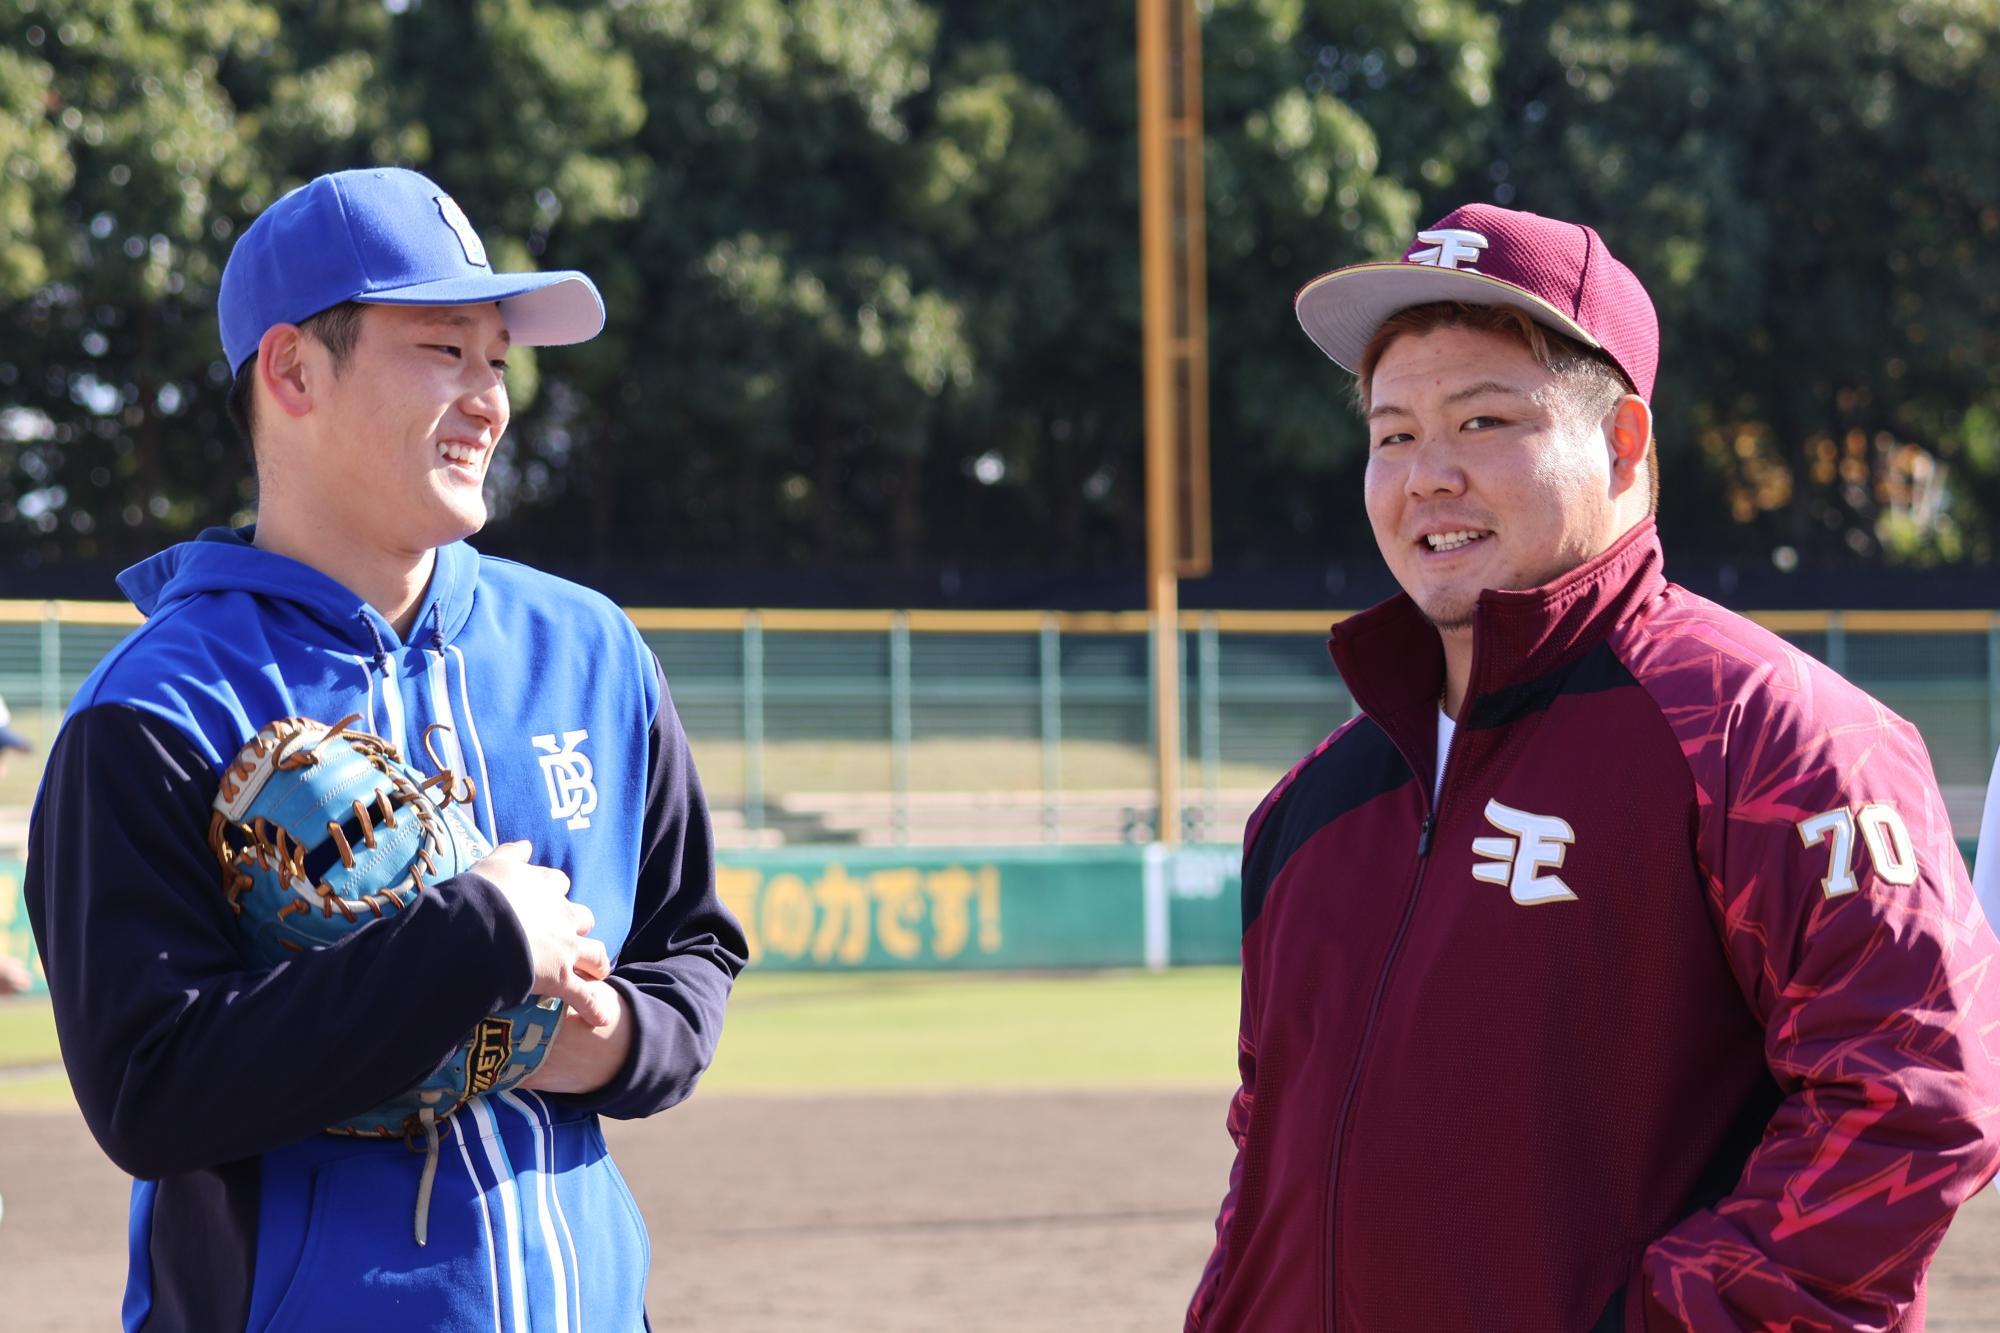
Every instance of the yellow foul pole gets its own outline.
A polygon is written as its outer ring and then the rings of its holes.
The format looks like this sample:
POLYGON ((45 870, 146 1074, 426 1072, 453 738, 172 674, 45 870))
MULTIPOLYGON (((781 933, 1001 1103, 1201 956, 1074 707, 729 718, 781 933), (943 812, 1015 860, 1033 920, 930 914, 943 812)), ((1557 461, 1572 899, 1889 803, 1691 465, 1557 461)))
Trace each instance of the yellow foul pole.
POLYGON ((1199 29, 1194 0, 1137 0, 1147 535, 1146 572, 1152 639, 1154 734, 1161 842, 1181 841, 1181 695, 1178 577, 1206 573, 1209 560, 1205 282, 1199 29))

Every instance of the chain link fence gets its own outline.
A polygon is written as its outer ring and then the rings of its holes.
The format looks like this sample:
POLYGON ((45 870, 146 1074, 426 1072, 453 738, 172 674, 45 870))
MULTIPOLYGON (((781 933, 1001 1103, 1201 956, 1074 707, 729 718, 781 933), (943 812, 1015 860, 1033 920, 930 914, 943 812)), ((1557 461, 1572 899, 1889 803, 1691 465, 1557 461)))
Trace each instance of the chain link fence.
MULTIPOLYGON (((712 611, 638 610, 629 613, 665 665, 725 846, 829 845, 942 846, 1151 842, 1160 827, 1151 751, 1153 693, 1144 613, 712 611)), ((1183 838, 1228 844, 1274 779, 1353 710, 1324 648, 1329 612, 1189 612, 1182 615, 1183 838)), ((2000 735, 2000 613, 1974 612, 1783 612, 1753 616, 1879 697, 1922 730, 1960 835, 1975 833, 1986 779, 2000 735)), ((129 606, 70 602, 0 602, 0 687, 21 729, 43 749, 81 680, 139 621, 129 606)), ((0 777, 0 846, 19 835, 38 775, 37 755, 0 777)))

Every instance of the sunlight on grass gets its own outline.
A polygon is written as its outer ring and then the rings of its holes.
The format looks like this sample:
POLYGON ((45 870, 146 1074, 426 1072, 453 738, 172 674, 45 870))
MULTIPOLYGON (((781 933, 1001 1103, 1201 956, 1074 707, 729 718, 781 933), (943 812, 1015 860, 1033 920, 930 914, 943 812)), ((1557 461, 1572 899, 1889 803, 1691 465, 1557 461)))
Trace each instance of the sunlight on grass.
MULTIPOLYGON (((1238 975, 1235 968, 1188 968, 1159 973, 1132 971, 1053 974, 901 973, 835 974, 750 971, 736 987, 717 1061, 702 1085, 705 1092, 784 1093, 1011 1088, 1227 1087, 1234 1078, 1238 975)), ((60 1061, 48 1002, 16 1000, 0 1004, 0 1070, 45 1068, 60 1061)), ((47 1109, 70 1104, 61 1073, 0 1074, 0 1109, 47 1109)))
POLYGON ((51 1007, 47 1000, 19 998, 0 1001, 0 1069, 57 1063, 60 1058, 51 1007))
POLYGON ((60 1058, 50 1004, 42 999, 9 999, 0 1002, 0 1112, 62 1110, 74 1105, 66 1079, 58 1067, 60 1058), (44 1072, 14 1074, 6 1071, 39 1069, 44 1072))
POLYGON ((739 983, 715 1066, 703 1085, 712 1090, 765 1092, 1000 1087, 1226 1086, 1234 1077, 1238 974, 1234 968, 1199 968, 1158 973, 1128 972, 1035 975, 750 973, 739 983))

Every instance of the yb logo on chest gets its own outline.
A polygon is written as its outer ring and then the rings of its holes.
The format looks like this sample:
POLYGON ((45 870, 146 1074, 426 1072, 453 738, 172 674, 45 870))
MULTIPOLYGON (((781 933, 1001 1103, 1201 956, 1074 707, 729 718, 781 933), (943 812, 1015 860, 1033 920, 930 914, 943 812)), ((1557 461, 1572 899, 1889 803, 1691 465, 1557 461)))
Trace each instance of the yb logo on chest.
POLYGON ((588 730, 579 729, 530 737, 532 742, 541 753, 538 757, 545 782, 551 820, 565 822, 570 831, 586 829, 599 801, 591 759, 579 748, 589 740, 588 730))

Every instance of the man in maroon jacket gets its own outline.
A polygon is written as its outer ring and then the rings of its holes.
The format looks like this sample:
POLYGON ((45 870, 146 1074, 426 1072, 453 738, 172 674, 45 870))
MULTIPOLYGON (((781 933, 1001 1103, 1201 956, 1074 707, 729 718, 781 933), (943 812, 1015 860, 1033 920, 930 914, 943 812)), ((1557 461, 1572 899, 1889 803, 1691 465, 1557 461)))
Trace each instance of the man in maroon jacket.
POLYGON ((1919 735, 1907 722, 1769 632, 1666 581, 1652 513, 1656 482, 1650 407, 1659 335, 1647 293, 1590 228, 1474 204, 1421 233, 1401 260, 1334 271, 1298 294, 1298 318, 1328 356, 1356 373, 1370 432, 1365 507, 1402 595, 1334 627, 1331 652, 1361 710, 1285 777, 1250 820, 1245 843, 1241 1081, 1227 1120, 1238 1150, 1189 1330, 1921 1330, 1926 1267, 1955 1210, 2000 1163, 2000 975, 1919 735))

